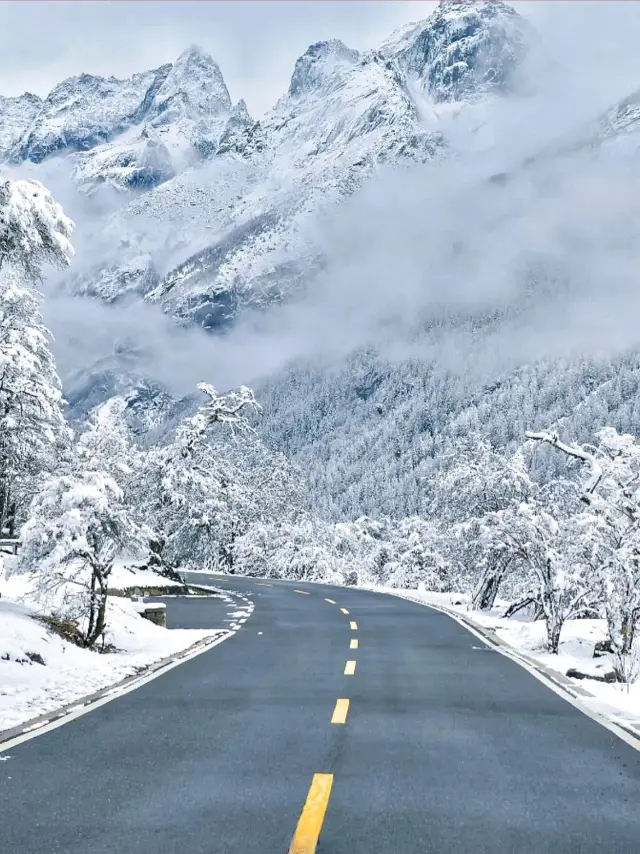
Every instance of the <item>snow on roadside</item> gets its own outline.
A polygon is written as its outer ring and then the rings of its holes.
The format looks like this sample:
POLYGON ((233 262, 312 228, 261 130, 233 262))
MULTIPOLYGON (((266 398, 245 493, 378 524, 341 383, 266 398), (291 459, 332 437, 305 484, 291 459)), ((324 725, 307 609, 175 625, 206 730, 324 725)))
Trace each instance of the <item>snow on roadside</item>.
MULTIPOLYGON (((487 612, 471 611, 468 604, 469 597, 463 594, 433 592, 429 591, 376 587, 378 591, 400 595, 429 604, 438 605, 461 615, 480 626, 492 630, 512 649, 525 655, 550 669, 565 675, 570 668, 575 668, 586 674, 602 675, 613 669, 610 655, 593 659, 594 644, 607 636, 605 620, 599 619, 570 620, 563 626, 559 653, 554 655, 545 651, 545 625, 544 620, 534 622, 518 615, 505 620, 502 615, 509 603, 498 601, 493 609, 487 612)), ((581 702, 610 719, 624 723, 640 723, 640 680, 630 686, 599 682, 592 679, 579 680, 571 679, 573 683, 592 694, 593 698, 581 697, 581 702)))
POLYGON ((220 630, 164 629, 139 616, 136 604, 125 598, 111 597, 108 602, 108 627, 106 641, 116 646, 117 652, 105 654, 83 649, 63 640, 35 619, 36 609, 29 601, 29 586, 24 576, 13 576, 6 579, 0 575, 0 732, 37 716, 48 713, 117 682, 151 664, 191 646, 201 639, 215 635, 220 630))
POLYGON ((119 560, 114 563, 109 580, 109 588, 120 590, 136 587, 144 588, 147 587, 155 588, 184 587, 181 583, 162 576, 151 570, 146 570, 140 569, 123 560, 119 560))

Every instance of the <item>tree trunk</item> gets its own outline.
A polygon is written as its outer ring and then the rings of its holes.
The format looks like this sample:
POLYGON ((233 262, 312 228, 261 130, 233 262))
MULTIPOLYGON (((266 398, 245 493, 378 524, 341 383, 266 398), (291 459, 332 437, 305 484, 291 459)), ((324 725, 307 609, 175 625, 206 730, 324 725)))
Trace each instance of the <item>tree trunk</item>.
POLYGON ((501 581, 504 574, 504 569, 500 567, 492 567, 485 570, 472 595, 471 606, 471 610, 488 610, 492 608, 495 602, 501 581))
POLYGON ((15 537, 16 508, 15 502, 11 502, 9 506, 8 517, 8 523, 9 535, 11 538, 15 537))
POLYGON ((91 649, 104 633, 106 626, 106 612, 108 580, 111 567, 100 567, 94 565, 92 568, 88 625, 84 641, 84 646, 91 649))
POLYGON ((560 637, 562 626, 562 622, 556 617, 546 616, 547 648, 548 652, 555 654, 558 653, 560 637))
POLYGON ((94 571, 92 570, 90 585, 89 604, 89 608, 87 630, 85 636, 85 646, 92 646, 88 639, 93 635, 95 623, 96 609, 96 576, 94 571))
POLYGON ((92 591, 91 606, 90 627, 87 632, 84 645, 88 648, 92 648, 98 640, 104 634, 106 623, 107 586, 105 582, 97 578, 94 572, 92 576, 92 591), (99 589, 95 591, 96 581, 99 589))

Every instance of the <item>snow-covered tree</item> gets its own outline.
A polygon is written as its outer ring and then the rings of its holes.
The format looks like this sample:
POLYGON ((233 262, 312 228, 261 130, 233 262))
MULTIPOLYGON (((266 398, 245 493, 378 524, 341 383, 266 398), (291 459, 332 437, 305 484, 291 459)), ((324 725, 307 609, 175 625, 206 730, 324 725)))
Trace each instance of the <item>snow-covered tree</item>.
POLYGON ((516 511, 500 511, 495 516, 495 526, 507 549, 511 560, 530 573, 533 593, 545 619, 548 652, 558 653, 562 627, 566 621, 592 612, 598 596, 591 581, 597 562, 590 538, 596 519, 590 511, 580 511, 578 486, 570 481, 558 481, 543 487, 536 496, 520 504, 516 511))
POLYGON ((194 415, 178 427, 174 440, 166 445, 153 447, 144 455, 136 477, 134 503, 139 507, 148 526, 156 532, 162 545, 163 559, 169 566, 193 565, 199 568, 217 568, 225 558, 220 546, 234 538, 247 502, 251 499, 234 477, 231 469, 207 442, 207 436, 217 424, 230 430, 233 436, 241 437, 252 432, 245 416, 245 411, 256 406, 253 392, 245 387, 221 396, 209 384, 201 384, 199 388, 210 398, 194 415))
POLYGON ((594 448, 562 442, 556 433, 529 433, 529 438, 543 442, 562 451, 566 456, 583 464, 581 483, 582 499, 592 510, 593 522, 588 531, 597 571, 593 580, 598 587, 608 626, 610 647, 616 657, 619 678, 624 678, 628 670, 627 659, 631 655, 640 617, 640 445, 632 435, 618 433, 613 427, 605 427, 596 434, 597 444, 594 448))
POLYGON ((501 583, 510 563, 509 553, 500 540, 487 535, 493 526, 488 518, 516 506, 531 495, 533 486, 521 452, 506 454, 494 450, 488 442, 477 436, 471 436, 443 459, 443 466, 435 475, 429 489, 429 516, 450 527, 448 544, 453 548, 449 559, 459 565, 459 574, 467 575, 465 586, 472 587, 472 609, 487 609, 493 606, 501 583), (480 536, 481 529, 485 532, 485 536, 480 536))
POLYGON ((11 271, 0 276, 0 530, 7 528, 13 531, 17 520, 21 520, 42 476, 52 469, 60 451, 68 443, 69 433, 65 425, 61 387, 50 345, 50 335, 41 319, 41 295, 25 281, 23 275, 11 271))
POLYGON ((13 531, 36 488, 39 476, 50 470, 57 453, 66 440, 60 384, 50 346, 50 336, 41 319, 41 296, 33 287, 45 264, 65 268, 74 253, 69 239, 74 225, 40 182, 0 180, 0 382, 0 532, 7 527, 13 531))
POLYGON ((20 270, 33 282, 39 277, 43 266, 48 264, 57 267, 67 267, 73 254, 70 238, 74 225, 41 182, 29 180, 4 180, 0 179, 0 267, 8 265, 20 270))
POLYGON ((39 597, 47 612, 76 623, 78 635, 84 645, 91 648, 103 635, 106 625, 106 611, 109 581, 114 559, 125 548, 129 553, 138 541, 138 531, 123 503, 122 491, 113 478, 99 470, 50 477, 32 503, 30 517, 22 530, 21 570, 34 572, 39 597))

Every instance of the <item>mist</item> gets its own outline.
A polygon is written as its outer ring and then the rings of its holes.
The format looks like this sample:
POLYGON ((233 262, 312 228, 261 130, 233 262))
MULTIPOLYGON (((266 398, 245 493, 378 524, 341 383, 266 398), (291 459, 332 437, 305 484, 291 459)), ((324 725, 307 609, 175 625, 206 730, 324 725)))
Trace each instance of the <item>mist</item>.
MULTIPOLYGON (((318 216, 308 237, 324 258, 324 268, 294 301, 259 314, 244 314, 231 332, 217 337, 196 329, 180 329, 159 308, 139 302, 107 307, 93 300, 50 295, 45 316, 56 337, 56 351, 63 375, 108 356, 127 342, 136 342, 138 370, 182 393, 204 379, 222 388, 259 382, 295 359, 340 359, 358 347, 374 346, 387 358, 421 357, 441 363, 448 370, 490 374, 541 358, 606 357, 640 344, 637 320, 640 298, 638 283, 640 201, 639 136, 593 148, 588 142, 595 132, 594 120, 619 99, 640 88, 640 62, 636 49, 640 26, 634 3, 580 3, 528 4, 526 10, 539 36, 521 76, 521 92, 441 119, 450 146, 447 158, 408 168, 383 171, 330 215, 318 216)), ((83 246, 86 223, 80 227, 81 264, 93 261, 91 246, 83 246)))

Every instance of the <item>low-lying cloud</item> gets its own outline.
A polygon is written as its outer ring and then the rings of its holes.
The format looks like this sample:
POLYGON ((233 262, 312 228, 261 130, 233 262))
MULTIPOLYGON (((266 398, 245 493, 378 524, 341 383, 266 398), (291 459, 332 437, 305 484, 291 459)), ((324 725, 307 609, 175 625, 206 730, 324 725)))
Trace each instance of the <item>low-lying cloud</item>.
POLYGON ((186 391, 202 378, 224 387, 259 380, 295 358, 344 355, 359 346, 376 345, 391 357, 416 356, 435 359, 452 370, 503 371, 525 361, 578 355, 603 356, 640 344, 637 320, 639 312, 640 133, 596 149, 588 144, 593 119, 606 107, 640 87, 640 63, 633 45, 639 33, 631 5, 570 3, 534 16, 541 40, 527 71, 527 97, 496 100, 469 113, 469 119, 449 120, 450 156, 443 160, 382 173, 338 209, 317 219, 312 237, 325 259, 325 268, 298 300, 262 315, 245 317, 231 333, 217 338, 198 330, 179 330, 156 306, 104 307, 94 302, 50 299, 46 315, 57 336, 57 350, 64 371, 128 338, 146 350, 139 367, 177 390, 186 391))

